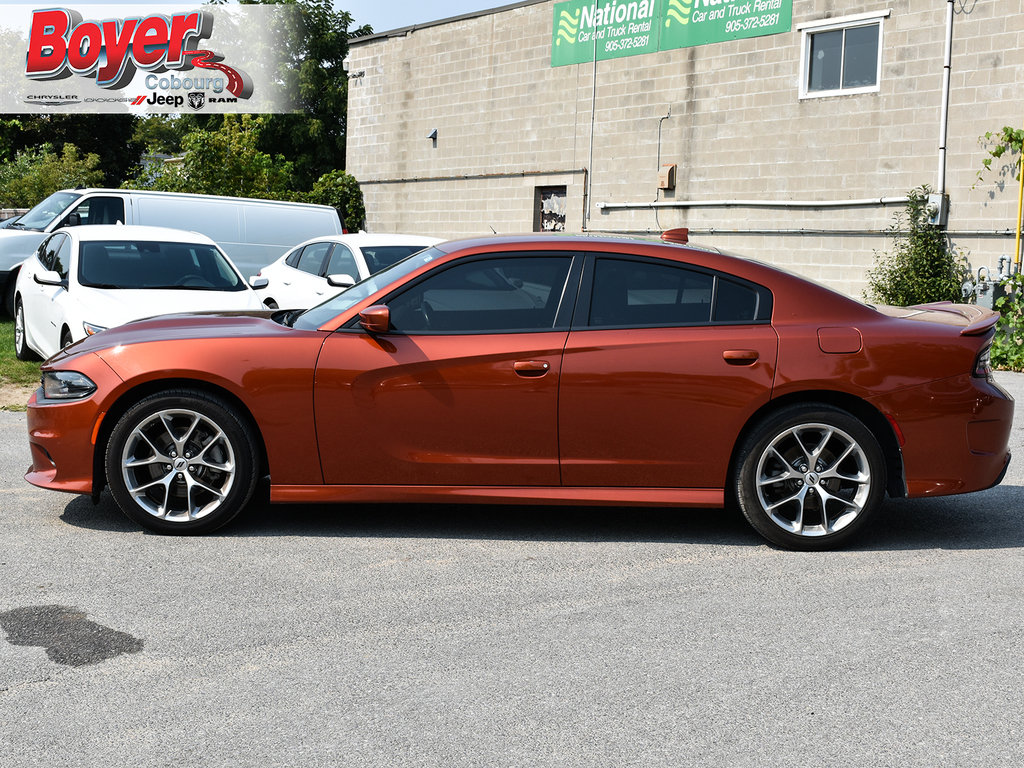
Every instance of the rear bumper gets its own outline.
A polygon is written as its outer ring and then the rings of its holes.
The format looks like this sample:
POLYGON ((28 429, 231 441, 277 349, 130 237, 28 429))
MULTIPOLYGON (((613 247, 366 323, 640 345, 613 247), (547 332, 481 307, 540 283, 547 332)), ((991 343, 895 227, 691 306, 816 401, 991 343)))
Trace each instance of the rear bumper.
POLYGON ((993 382, 965 375, 903 390, 873 399, 875 406, 896 421, 905 438, 902 448, 907 494, 912 497, 949 495, 983 490, 998 484, 1005 474, 1010 460, 1009 439, 1013 421, 1014 399, 993 382))

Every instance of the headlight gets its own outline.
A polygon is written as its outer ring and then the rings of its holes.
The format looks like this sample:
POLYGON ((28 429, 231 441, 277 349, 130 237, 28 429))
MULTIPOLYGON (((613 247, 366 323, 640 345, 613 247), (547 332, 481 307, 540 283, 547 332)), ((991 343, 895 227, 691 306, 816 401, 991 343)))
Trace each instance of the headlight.
POLYGON ((100 332, 106 330, 106 327, 100 326, 86 322, 83 322, 83 328, 87 336, 91 336, 100 332))
POLYGON ((96 391, 96 385, 86 375, 73 371, 47 371, 42 373, 41 382, 45 399, 67 400, 86 398, 96 391))

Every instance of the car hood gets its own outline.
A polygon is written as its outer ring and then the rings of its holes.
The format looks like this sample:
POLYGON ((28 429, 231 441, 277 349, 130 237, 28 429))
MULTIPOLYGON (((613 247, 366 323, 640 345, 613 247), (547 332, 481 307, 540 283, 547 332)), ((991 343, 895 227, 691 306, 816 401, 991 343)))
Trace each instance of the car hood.
POLYGON ((15 266, 28 257, 32 255, 38 245, 46 235, 46 233, 32 230, 23 230, 7 228, 1 228, 0 233, 0 271, 7 271, 15 266))
POLYGON ((293 329, 283 326, 271 319, 275 312, 270 310, 232 312, 216 311, 165 315, 131 322, 88 337, 65 348, 52 357, 50 361, 58 361, 63 358, 84 353, 96 352, 118 346, 149 342, 197 339, 230 338, 235 339, 262 337, 297 333, 293 329))
POLYGON ((960 335, 982 335, 995 325, 999 318, 999 313, 992 310, 974 305, 956 304, 949 302, 937 302, 907 307, 877 306, 874 308, 881 313, 891 317, 958 327, 960 335))
POLYGON ((78 287, 82 320, 108 329, 133 321, 159 315, 211 311, 257 310, 262 308, 261 302, 253 291, 247 290, 233 292, 190 290, 148 290, 103 289, 78 287))

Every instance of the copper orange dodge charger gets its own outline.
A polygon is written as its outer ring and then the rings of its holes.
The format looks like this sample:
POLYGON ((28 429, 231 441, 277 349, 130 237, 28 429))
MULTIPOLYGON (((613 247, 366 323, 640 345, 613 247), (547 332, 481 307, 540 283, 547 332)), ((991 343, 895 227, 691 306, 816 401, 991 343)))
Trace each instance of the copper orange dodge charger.
POLYGON ((1013 399, 992 381, 988 353, 997 316, 987 309, 946 303, 900 309, 869 306, 762 263, 676 243, 588 236, 523 236, 453 241, 422 251, 307 311, 183 314, 132 322, 74 343, 42 365, 42 385, 29 402, 30 484, 96 497, 106 485, 123 512, 146 528, 165 533, 203 533, 225 525, 248 505, 260 478, 268 477, 270 502, 442 502, 675 506, 713 508, 736 503, 755 530, 777 545, 800 549, 837 547, 867 525, 886 495, 917 497, 975 492, 998 484, 1008 466, 1013 399))

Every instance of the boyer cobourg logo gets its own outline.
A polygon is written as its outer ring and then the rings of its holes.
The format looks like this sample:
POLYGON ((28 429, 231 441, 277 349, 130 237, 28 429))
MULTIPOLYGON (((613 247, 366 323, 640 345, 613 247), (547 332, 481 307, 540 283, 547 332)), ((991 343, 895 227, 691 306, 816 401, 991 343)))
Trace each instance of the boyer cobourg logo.
POLYGON ((122 89, 131 85, 138 70, 149 71, 143 83, 148 89, 230 92, 235 99, 249 99, 253 90, 252 79, 242 70, 222 63, 223 57, 211 50, 201 48, 201 42, 211 37, 214 18, 210 12, 199 10, 165 16, 156 13, 147 17, 85 21, 77 11, 61 8, 33 11, 26 60, 25 75, 32 80, 41 81, 59 80, 75 76, 91 79, 102 89, 122 89), (198 69, 203 73, 188 77, 160 77, 156 74, 172 70, 184 73, 198 69))

